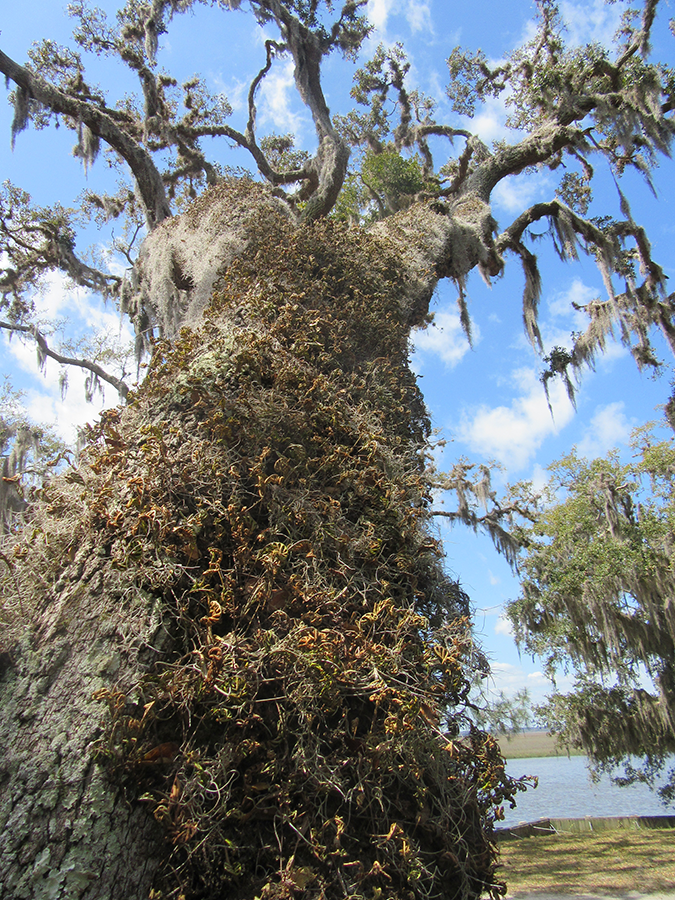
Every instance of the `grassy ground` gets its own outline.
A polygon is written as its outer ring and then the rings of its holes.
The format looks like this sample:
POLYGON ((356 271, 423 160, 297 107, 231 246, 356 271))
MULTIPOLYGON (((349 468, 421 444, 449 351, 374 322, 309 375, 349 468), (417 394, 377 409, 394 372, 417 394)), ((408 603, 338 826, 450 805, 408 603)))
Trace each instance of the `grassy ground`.
MULTIPOLYGON (((534 731, 499 737, 499 742, 503 753, 506 759, 530 758, 556 756, 567 756, 567 751, 559 746, 556 738, 543 731, 534 731)), ((572 751, 571 755, 583 755, 578 751, 572 751)))
POLYGON ((540 836, 506 841, 500 844, 502 866, 497 877, 507 883, 509 897, 517 897, 523 894, 541 892, 578 894, 583 893, 612 894, 636 891, 647 893, 675 890, 675 829, 631 829, 627 828, 593 834, 540 836))

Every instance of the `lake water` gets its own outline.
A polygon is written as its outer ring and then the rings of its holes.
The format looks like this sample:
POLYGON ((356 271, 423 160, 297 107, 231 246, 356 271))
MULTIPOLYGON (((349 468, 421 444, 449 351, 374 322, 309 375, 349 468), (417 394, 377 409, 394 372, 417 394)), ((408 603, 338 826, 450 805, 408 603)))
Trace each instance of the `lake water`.
POLYGON ((517 808, 512 810, 505 806, 505 821, 497 823, 498 827, 509 826, 546 817, 554 818, 596 816, 645 815, 675 815, 675 808, 663 806, 657 794, 640 784, 623 787, 617 787, 604 775, 598 783, 593 783, 588 776, 585 756, 554 757, 508 760, 507 771, 511 776, 536 775, 540 778, 538 787, 518 795, 517 808))

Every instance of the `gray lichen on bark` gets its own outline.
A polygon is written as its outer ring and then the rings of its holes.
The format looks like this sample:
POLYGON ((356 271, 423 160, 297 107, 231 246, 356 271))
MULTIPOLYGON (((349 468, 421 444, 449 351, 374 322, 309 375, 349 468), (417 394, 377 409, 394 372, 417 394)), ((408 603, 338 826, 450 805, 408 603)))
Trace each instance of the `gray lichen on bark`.
POLYGON ((3 653, 3 668, 0 680, 0 746, 4 747, 0 769, 0 895, 18 900, 58 900, 62 898, 125 898, 146 896, 161 853, 161 838, 155 824, 138 805, 131 807, 95 761, 93 749, 101 733, 102 705, 93 696, 99 689, 134 683, 167 638, 161 618, 147 595, 126 603, 119 579, 91 541, 82 543, 74 560, 65 567, 57 584, 45 591, 40 625, 3 653))

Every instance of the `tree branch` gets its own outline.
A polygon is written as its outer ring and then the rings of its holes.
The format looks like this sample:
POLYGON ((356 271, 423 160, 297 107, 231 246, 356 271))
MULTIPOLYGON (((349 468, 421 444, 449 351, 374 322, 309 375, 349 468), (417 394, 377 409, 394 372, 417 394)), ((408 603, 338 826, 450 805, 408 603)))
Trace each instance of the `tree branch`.
POLYGON ((43 271, 58 269, 62 271, 78 285, 107 297, 118 294, 122 279, 118 276, 103 272, 86 264, 75 255, 70 212, 57 206, 53 208, 30 208, 30 196, 7 182, 0 191, 0 251, 7 257, 17 277, 7 280, 5 285, 0 285, 0 292, 4 295, 11 292, 16 297, 29 285, 35 285, 43 271))
POLYGON ((612 333, 616 323, 620 326, 622 343, 630 348, 639 366, 658 365, 649 340, 649 327, 657 324, 675 352, 675 306, 672 295, 667 297, 665 291, 666 278, 661 267, 651 258, 651 248, 644 229, 632 220, 614 222, 603 228, 579 216, 558 200, 536 204, 518 217, 494 242, 499 253, 509 249, 521 258, 526 280, 523 301, 523 313, 526 329, 532 343, 542 349, 541 338, 537 324, 537 304, 540 294, 540 280, 535 256, 523 246, 522 238, 529 225, 544 218, 549 220, 556 249, 561 259, 576 258, 579 239, 583 242, 585 251, 594 256, 604 281, 609 301, 594 300, 582 308, 591 319, 585 332, 575 337, 573 348, 543 374, 545 388, 550 377, 562 375, 572 402, 574 389, 567 373, 568 364, 578 371, 583 364, 590 364, 598 350, 604 349, 606 336, 612 333), (625 289, 621 292, 614 291, 613 276, 624 278, 625 289), (634 270, 636 260, 643 278, 640 284, 634 270), (634 241, 634 246, 626 248, 626 239, 634 241))
POLYGON ((441 191, 441 196, 451 196, 457 193, 465 182, 469 172, 469 168, 471 160, 478 151, 482 151, 485 156, 489 155, 489 152, 481 140, 475 136, 467 132, 467 138, 466 145, 459 158, 455 175, 450 185, 441 191))
POLYGON ((65 356, 51 349, 48 345, 46 340, 39 330, 34 326, 23 325, 0 321, 0 328, 13 332, 29 335, 36 341, 39 349, 39 359, 42 360, 46 357, 53 358, 58 364, 78 367, 88 371, 97 378, 108 383, 117 390, 121 399, 125 400, 129 392, 129 388, 124 381, 108 373, 97 364, 86 360, 65 356))
POLYGON ((255 100, 255 95, 263 79, 269 71, 273 62, 272 53, 273 50, 282 51, 283 47, 275 42, 270 40, 265 41, 266 55, 266 63, 251 83, 248 94, 248 105, 249 115, 245 134, 247 142, 252 145, 256 145, 255 130, 255 126, 257 111, 255 100))
MULTIPOLYGON (((295 62, 294 78, 300 97, 311 113, 319 142, 317 153, 306 168, 308 176, 315 175, 317 183, 303 210, 302 218, 307 221, 327 215, 334 206, 345 179, 350 152, 347 144, 335 131, 321 86, 320 69, 322 59, 339 39, 339 29, 329 38, 313 32, 290 13, 280 0, 260 0, 253 5, 272 16, 281 30, 284 41, 295 62)), ((351 15, 360 4, 346 4, 341 19, 347 14, 351 15)))
POLYGON ((112 274, 107 274, 84 263, 75 254, 69 241, 57 240, 55 250, 56 257, 59 268, 63 271, 78 285, 98 293, 105 297, 117 295, 122 282, 122 278, 112 274))
POLYGON ((517 144, 507 146, 492 154, 479 164, 466 181, 466 190, 474 191, 487 203, 492 192, 499 182, 510 175, 518 174, 526 168, 552 160, 562 149, 586 147, 585 133, 582 129, 574 126, 547 122, 517 144))
POLYGON ((160 174, 147 152, 115 122, 108 110, 74 98, 50 84, 0 51, 0 72, 13 81, 24 94, 55 113, 65 115, 74 121, 86 125, 92 133, 106 142, 127 162, 135 178, 144 206, 148 227, 152 229, 171 214, 160 174))
POLYGON ((504 555, 511 566, 516 568, 518 554, 523 545, 521 528, 516 520, 535 521, 538 496, 533 494, 507 497, 500 503, 491 487, 491 475, 489 466, 479 465, 478 477, 472 480, 469 473, 476 467, 465 459, 459 459, 450 473, 439 473, 435 479, 432 472, 431 483, 433 487, 456 495, 458 509, 451 511, 432 509, 430 514, 435 517, 448 518, 452 524, 459 522, 469 527, 476 533, 482 531, 488 534, 498 551, 504 555), (478 504, 485 510, 481 515, 477 510, 478 504))

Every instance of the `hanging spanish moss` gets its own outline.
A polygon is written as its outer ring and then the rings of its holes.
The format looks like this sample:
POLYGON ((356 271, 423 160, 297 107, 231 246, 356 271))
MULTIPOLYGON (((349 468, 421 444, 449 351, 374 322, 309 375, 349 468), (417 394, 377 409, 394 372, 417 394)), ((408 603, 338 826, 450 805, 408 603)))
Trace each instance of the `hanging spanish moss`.
MULTIPOLYGON (((672 481, 675 465, 673 441, 654 442, 648 429, 636 434, 635 447, 641 451, 636 463, 621 465, 616 456, 589 462, 572 455, 555 464, 552 489, 567 493, 561 501, 558 496, 527 533, 521 569, 523 576, 521 597, 509 606, 517 638, 528 651, 545 656, 551 675, 561 668, 575 673, 576 682, 570 694, 555 693, 543 711, 548 723, 569 745, 583 749, 597 766, 611 772, 624 765, 621 782, 644 781, 655 786, 675 747, 675 630, 672 507, 672 481)), ((664 800, 675 798, 675 770, 660 790, 664 800)))

